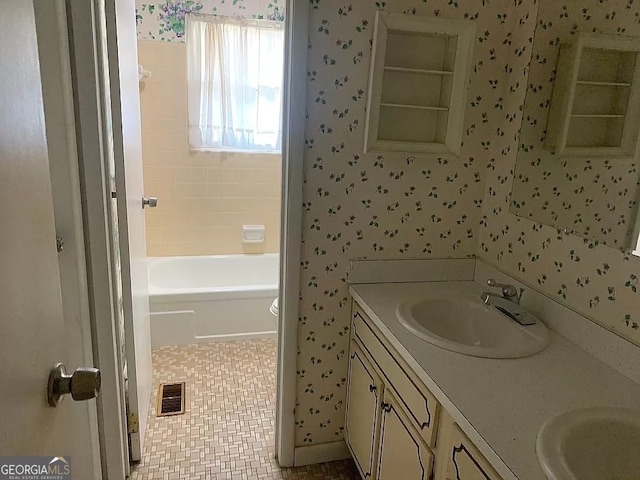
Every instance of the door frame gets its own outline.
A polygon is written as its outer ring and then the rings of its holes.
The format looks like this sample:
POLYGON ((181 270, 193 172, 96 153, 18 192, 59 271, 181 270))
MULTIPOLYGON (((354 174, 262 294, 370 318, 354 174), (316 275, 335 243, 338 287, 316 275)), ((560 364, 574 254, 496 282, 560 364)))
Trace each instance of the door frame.
POLYGON ((140 95, 140 86, 138 71, 136 10, 134 0, 110 0, 102 3, 104 10, 98 27, 101 34, 101 54, 106 104, 104 108, 111 120, 113 144, 110 170, 115 186, 116 198, 111 204, 115 211, 112 217, 112 227, 117 230, 113 236, 115 255, 113 259, 115 270, 113 274, 120 286, 118 307, 121 317, 117 319, 124 347, 123 361, 126 365, 126 398, 129 451, 129 462, 140 462, 142 458, 153 387, 152 360, 146 243, 145 216, 142 201, 144 195, 140 95))
POLYGON ((289 467, 295 465, 295 422, 297 371, 298 325, 300 291, 300 270, 302 235, 303 174, 304 142, 306 119, 306 98, 309 4, 308 0, 287 0, 285 24, 285 59, 283 115, 281 236, 280 252, 279 303, 275 434, 276 454, 280 466, 289 467))
MULTIPOLYGON (((80 171, 90 308, 95 362, 102 372, 103 389, 98 399, 100 446, 104 479, 124 479, 129 472, 126 414, 123 379, 115 302, 115 280, 111 273, 112 254, 110 239, 111 190, 107 168, 109 141, 108 122, 103 121, 109 113, 102 106, 100 69, 97 21, 104 21, 104 4, 91 0, 67 0, 71 55, 74 68, 73 88, 76 96, 77 142, 80 171)), ((286 4, 283 120, 281 233, 276 403, 276 455, 281 466, 293 466, 295 462, 295 412, 296 400, 298 327, 302 225, 303 163, 304 151, 309 3, 304 0, 287 0, 286 4)), ((106 0, 110 9, 116 0, 106 0)))
POLYGON ((109 122, 105 121, 110 112, 104 108, 104 75, 100 75, 99 34, 98 22, 104 21, 104 3, 94 0, 67 0, 67 11, 77 134, 77 147, 82 199, 89 302, 95 365, 102 371, 102 389, 98 398, 98 420, 103 479, 124 480, 129 473, 128 446, 123 367, 120 352, 122 348, 117 324, 116 305, 116 281, 112 273, 112 248, 110 223, 111 209, 111 187, 108 166, 109 153, 111 148, 109 137, 109 122))

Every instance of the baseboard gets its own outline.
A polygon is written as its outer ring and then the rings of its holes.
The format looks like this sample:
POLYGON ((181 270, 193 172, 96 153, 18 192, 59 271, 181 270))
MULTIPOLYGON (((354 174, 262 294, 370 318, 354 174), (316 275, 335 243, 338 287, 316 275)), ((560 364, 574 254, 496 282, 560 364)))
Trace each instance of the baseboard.
POLYGON ((294 466, 302 466, 340 460, 346 459, 352 457, 345 442, 341 440, 341 441, 298 447, 295 448, 294 459, 294 466))

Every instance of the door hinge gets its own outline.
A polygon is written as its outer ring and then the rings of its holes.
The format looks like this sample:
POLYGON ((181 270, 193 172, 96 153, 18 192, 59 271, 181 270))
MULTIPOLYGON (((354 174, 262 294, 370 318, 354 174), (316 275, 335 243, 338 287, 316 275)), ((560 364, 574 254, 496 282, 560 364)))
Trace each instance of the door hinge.
POLYGON ((140 432, 139 431, 139 427, 138 414, 134 412, 129 412, 128 416, 127 429, 129 434, 136 433, 140 432))
POLYGON ((63 251, 65 243, 63 238, 59 236, 56 236, 56 249, 58 253, 61 253, 63 251))

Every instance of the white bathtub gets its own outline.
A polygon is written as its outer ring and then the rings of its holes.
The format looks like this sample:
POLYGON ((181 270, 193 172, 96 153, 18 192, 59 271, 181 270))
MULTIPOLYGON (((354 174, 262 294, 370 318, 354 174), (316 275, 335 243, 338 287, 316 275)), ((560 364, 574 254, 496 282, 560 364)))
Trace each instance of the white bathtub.
POLYGON ((272 302, 278 295, 279 254, 266 254, 262 255, 231 255, 164 257, 149 257, 148 264, 152 346, 174 345, 271 337, 276 335, 277 320, 269 311, 272 302))

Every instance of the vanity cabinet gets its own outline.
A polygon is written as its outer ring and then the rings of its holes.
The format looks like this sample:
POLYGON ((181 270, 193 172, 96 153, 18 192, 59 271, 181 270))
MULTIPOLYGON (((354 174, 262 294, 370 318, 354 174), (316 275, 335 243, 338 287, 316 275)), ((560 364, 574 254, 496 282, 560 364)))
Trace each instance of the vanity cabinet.
POLYGON ((421 382, 413 370, 399 355, 355 301, 352 310, 351 341, 346 405, 345 438, 363 479, 382 480, 394 480, 400 478, 404 480, 501 480, 499 476, 469 439, 464 434, 426 386, 421 382))
POLYGON ((382 416, 381 420, 377 472, 376 479, 381 480, 412 479, 421 480, 429 480, 432 474, 433 460, 433 454, 423 441, 420 435, 414 428, 410 419, 406 416, 400 403, 392 392, 391 387, 384 390, 384 400, 381 405, 382 416))
POLYGON ((500 478, 493 468, 448 414, 444 413, 441 418, 440 433, 440 442, 438 454, 439 466, 441 474, 440 478, 446 480, 492 480, 500 478))
POLYGON ((352 325, 352 334, 372 358, 372 362, 379 372, 384 384, 393 388, 397 393, 397 398, 424 442, 430 447, 434 447, 437 428, 437 423, 440 405, 432 394, 420 381, 411 369, 400 359, 394 358, 393 354, 364 312, 359 309, 355 309, 352 325))

